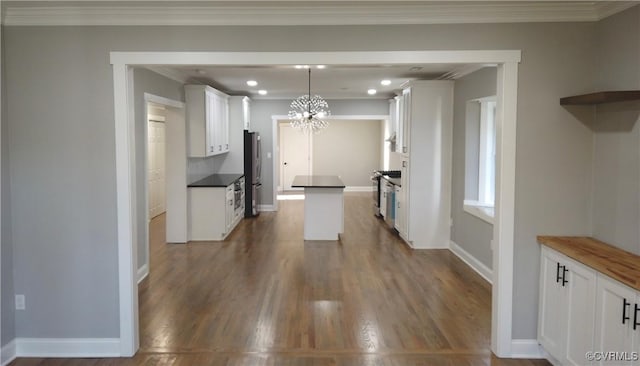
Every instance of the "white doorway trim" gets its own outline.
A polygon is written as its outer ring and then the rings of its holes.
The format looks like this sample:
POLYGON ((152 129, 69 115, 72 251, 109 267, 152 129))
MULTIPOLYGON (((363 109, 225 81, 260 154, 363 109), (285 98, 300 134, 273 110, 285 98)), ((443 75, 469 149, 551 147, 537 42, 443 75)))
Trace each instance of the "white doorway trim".
POLYGON ((137 292, 135 267, 136 255, 133 244, 137 228, 135 218, 135 177, 133 169, 135 165, 133 152, 135 148, 131 66, 176 65, 244 65, 325 64, 360 65, 437 63, 452 64, 497 64, 498 105, 497 118, 496 215, 494 227, 494 245, 491 349, 499 357, 510 357, 512 344, 513 269, 515 194, 515 168, 518 67, 521 57, 521 50, 471 50, 467 51, 395 51, 373 52, 111 52, 110 59, 113 66, 116 162, 117 215, 119 276, 120 348, 121 356, 133 356, 139 347, 137 292))
MULTIPOLYGON (((150 255, 149 228, 148 224, 150 220, 148 209, 149 203, 149 198, 148 194, 149 190, 148 173, 147 169, 148 159, 148 145, 147 140, 144 140, 145 147, 144 145, 145 156, 143 160, 145 165, 143 171, 144 186, 145 196, 145 207, 147 207, 145 218, 147 225, 143 228, 145 241, 145 263, 137 271, 137 281, 139 282, 147 276, 150 269, 150 255)), ((186 105, 182 102, 144 92, 144 115, 146 119, 148 115, 148 103, 152 103, 170 108, 183 109, 186 105)), ((144 123, 144 128, 143 135, 148 137, 148 123, 144 123)), ((171 138, 167 133, 167 138, 171 138)), ((168 165, 168 161, 164 164, 168 165)), ((169 195, 168 190, 166 195, 169 195)))

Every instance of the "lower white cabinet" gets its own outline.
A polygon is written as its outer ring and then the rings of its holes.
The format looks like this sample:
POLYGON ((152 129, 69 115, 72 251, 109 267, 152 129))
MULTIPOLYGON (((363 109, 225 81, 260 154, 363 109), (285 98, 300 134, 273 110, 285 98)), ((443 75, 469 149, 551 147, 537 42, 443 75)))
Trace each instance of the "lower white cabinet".
POLYGON ((224 240, 241 220, 244 215, 237 215, 234 209, 234 184, 224 187, 197 187, 188 189, 189 213, 189 240, 200 241, 217 241, 224 240))
POLYGON ((634 352, 640 352, 640 297, 637 291, 603 275, 599 277, 597 287, 596 323, 595 350, 606 352, 616 352, 620 360, 611 359, 601 360, 596 365, 639 365, 638 360, 631 360, 634 352), (630 359, 625 362, 625 358, 630 359))
POLYGON ((540 295, 539 300, 538 341, 551 356, 562 365, 640 365, 637 352, 640 352, 640 292, 608 276, 570 258, 559 252, 543 245, 541 252, 540 295))
POLYGON ((594 332, 596 293, 596 272, 592 269, 569 258, 543 245, 541 259, 540 304, 539 309, 538 340, 548 353, 563 365, 586 365, 591 364, 585 357, 586 353, 594 350, 594 332))

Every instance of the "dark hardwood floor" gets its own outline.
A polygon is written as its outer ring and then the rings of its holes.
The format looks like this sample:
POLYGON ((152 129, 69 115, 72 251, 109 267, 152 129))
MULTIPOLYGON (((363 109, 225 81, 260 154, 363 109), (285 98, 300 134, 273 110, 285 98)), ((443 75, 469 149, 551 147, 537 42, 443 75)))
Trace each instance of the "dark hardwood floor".
POLYGON ((549 365, 545 360, 506 360, 495 358, 490 351, 491 288, 485 281, 447 250, 412 251, 372 213, 370 193, 348 193, 346 197, 345 232, 337 242, 303 241, 303 201, 281 201, 279 213, 262 213, 257 219, 244 219, 225 242, 193 242, 186 245, 164 243, 164 214, 151 222, 151 273, 139 286, 141 348, 132 359, 22 359, 12 362, 14 366, 41 365, 307 365, 313 366, 344 365, 549 365))

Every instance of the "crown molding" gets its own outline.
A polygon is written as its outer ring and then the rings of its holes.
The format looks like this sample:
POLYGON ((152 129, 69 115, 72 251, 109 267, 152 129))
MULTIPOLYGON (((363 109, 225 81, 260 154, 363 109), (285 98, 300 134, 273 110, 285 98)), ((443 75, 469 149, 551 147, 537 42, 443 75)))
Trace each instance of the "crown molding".
POLYGON ((637 1, 611 1, 609 2, 598 2, 595 6, 595 10, 598 20, 600 20, 612 15, 630 8, 640 3, 637 1))
POLYGON ((107 7, 105 2, 86 1, 73 3, 52 1, 39 2, 15 1, 7 3, 4 15, 3 23, 8 26, 125 26, 129 25, 198 26, 237 25, 374 25, 411 24, 502 23, 527 22, 573 22, 596 21, 637 4, 636 2, 553 1, 531 2, 505 1, 501 2, 467 1, 440 2, 428 1, 353 1, 344 2, 278 1, 263 0, 259 1, 220 2, 213 1, 196 5, 180 5, 182 1, 136 2, 130 6, 117 1, 107 7))

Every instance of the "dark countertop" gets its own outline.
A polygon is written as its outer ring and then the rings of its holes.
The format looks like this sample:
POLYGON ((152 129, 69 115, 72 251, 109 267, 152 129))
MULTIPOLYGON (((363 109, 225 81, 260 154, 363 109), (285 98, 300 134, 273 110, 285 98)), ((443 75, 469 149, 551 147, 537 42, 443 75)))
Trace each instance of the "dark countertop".
POLYGON ((214 174, 192 183, 187 186, 191 188, 202 187, 226 187, 234 183, 239 179, 245 175, 243 174, 214 174))
POLYGON ((345 188, 345 186, 341 179, 337 176, 329 175, 298 175, 294 177, 292 187, 299 188, 345 188))
POLYGON ((388 176, 382 176, 382 179, 384 179, 390 183, 399 187, 401 187, 402 186, 400 178, 392 178, 388 176))

